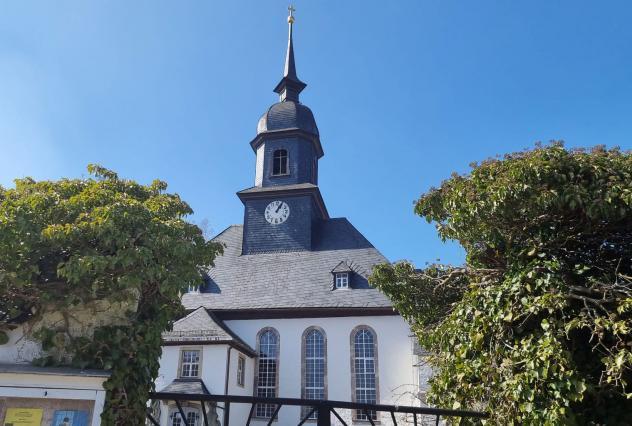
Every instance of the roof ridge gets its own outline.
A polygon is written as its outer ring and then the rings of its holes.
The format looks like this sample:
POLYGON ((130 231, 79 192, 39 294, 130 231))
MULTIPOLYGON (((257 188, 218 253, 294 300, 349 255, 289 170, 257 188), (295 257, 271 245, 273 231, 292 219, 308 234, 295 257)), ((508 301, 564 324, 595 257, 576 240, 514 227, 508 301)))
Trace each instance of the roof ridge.
POLYGON ((233 224, 229 225, 220 232, 213 237, 212 236, 211 241, 215 240, 217 238, 226 232, 230 229, 234 227, 243 227, 243 225, 241 224, 233 224))
MULTIPOLYGON (((181 318, 174 322, 174 324, 184 320, 190 317, 196 313, 201 309, 205 309, 201 306, 200 306, 185 316, 181 318)), ((208 315, 208 312, 207 313, 208 315)))

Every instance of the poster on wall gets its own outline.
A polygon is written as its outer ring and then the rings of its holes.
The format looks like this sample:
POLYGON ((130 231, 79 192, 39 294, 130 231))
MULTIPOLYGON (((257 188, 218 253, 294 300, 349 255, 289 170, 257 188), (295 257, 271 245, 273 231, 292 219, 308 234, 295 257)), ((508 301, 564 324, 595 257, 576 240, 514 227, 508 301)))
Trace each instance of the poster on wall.
POLYGON ((88 426, 88 414, 86 411, 70 410, 56 410, 54 416, 52 426, 88 426))
POLYGON ((8 408, 5 417, 4 422, 4 426, 40 426, 42 421, 43 413, 43 409, 31 408, 8 408))

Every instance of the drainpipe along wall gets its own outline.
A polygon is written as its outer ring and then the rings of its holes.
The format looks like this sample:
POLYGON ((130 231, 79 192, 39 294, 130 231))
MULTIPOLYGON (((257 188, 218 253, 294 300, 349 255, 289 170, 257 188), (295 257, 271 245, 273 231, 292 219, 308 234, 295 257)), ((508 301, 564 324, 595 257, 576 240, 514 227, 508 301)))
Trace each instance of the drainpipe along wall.
MULTIPOLYGON (((230 367, 230 359, 232 348, 232 346, 228 346, 227 351, 226 365, 225 380, 224 395, 228 394, 229 379, 230 367)), ((224 410, 223 423, 224 425, 228 424, 229 420, 228 418, 230 414, 226 403, 224 403, 224 410)))

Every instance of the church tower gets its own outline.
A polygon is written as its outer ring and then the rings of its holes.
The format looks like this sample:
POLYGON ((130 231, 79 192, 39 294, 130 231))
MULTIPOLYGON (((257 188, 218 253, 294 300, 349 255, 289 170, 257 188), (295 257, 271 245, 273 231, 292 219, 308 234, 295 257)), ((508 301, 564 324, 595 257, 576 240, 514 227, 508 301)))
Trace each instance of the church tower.
MULTIPOLYGON (((413 353, 410 327, 394 308, 391 301, 368 281, 374 267, 388 261, 345 216, 330 219, 318 186, 318 162, 323 155, 318 129, 311 110, 299 101, 306 86, 297 76, 292 33, 294 18, 290 7, 288 43, 283 76, 274 89, 280 98, 259 119, 256 135, 250 144, 256 156, 253 186, 236 193, 244 205, 244 223, 229 226, 211 239, 225 248, 206 271, 205 282, 183 294, 182 303, 189 314, 174 323, 172 331, 163 333, 162 354, 156 388, 166 395, 178 392, 205 394, 220 382, 228 395, 252 395, 259 398, 286 397, 316 400, 350 401, 368 404, 399 404, 420 405, 419 395, 425 395, 425 377, 431 376, 420 354, 413 353)), ((329 423, 330 418, 301 408, 259 404, 231 409, 224 403, 222 424, 274 424, 278 426, 329 423)), ((164 400, 160 407, 161 425, 174 424, 176 420, 199 422, 208 405, 190 404, 186 407, 173 407, 164 400)), ((335 416, 345 424, 372 423, 391 426, 391 419, 377 411, 341 410, 335 416)))
POLYGON ((326 208, 318 187, 318 161, 324 154, 320 141, 318 129, 311 109, 300 103, 299 95, 306 86, 297 76, 293 44, 294 9, 290 8, 288 42, 284 73, 274 90, 279 96, 279 101, 271 106, 260 119, 257 128, 257 136, 249 143, 256 155, 255 180, 253 187, 236 193, 245 206, 242 254, 270 252, 312 250, 313 231, 318 222, 329 218, 326 208))

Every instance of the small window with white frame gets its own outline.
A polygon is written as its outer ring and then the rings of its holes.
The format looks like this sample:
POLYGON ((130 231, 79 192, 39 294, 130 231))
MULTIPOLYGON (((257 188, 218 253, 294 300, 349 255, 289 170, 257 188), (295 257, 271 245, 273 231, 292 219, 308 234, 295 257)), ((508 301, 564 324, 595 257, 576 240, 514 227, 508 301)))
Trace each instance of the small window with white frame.
POLYGON ((180 377, 185 378, 196 378, 200 376, 200 350, 185 349, 181 351, 181 362, 180 377))
POLYGON ((347 272, 343 272, 339 273, 335 273, 335 288, 338 289, 345 289, 349 288, 349 273, 347 272))
POLYGON ((198 426, 200 418, 199 410, 195 408, 183 407, 183 411, 187 419, 183 421, 182 415, 179 410, 175 409, 171 411, 170 417, 170 421, 169 426, 198 426))
POLYGON ((238 386, 244 387, 245 383, 245 377, 246 361, 245 357, 240 354, 238 357, 237 370, 237 382, 238 386))

